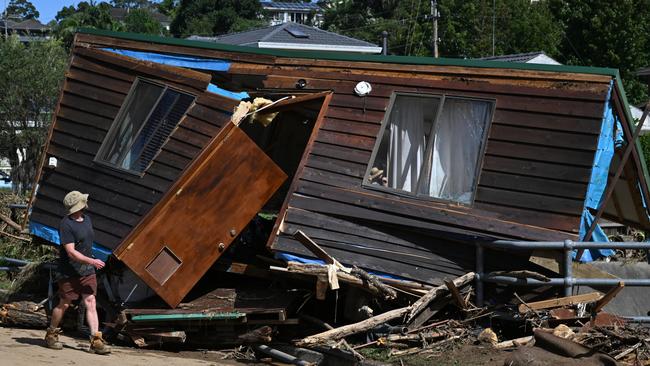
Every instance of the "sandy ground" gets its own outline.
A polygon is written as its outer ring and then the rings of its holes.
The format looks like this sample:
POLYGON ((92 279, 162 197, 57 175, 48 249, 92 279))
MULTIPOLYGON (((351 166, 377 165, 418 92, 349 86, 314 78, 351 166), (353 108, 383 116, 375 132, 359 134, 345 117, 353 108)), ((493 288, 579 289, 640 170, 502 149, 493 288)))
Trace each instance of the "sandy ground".
POLYGON ((62 365, 106 366, 139 366, 144 365, 148 366, 199 365, 237 365, 237 362, 216 360, 216 355, 210 353, 194 352, 185 352, 181 354, 162 351, 146 351, 124 347, 112 347, 113 351, 111 355, 101 356, 87 352, 88 346, 88 340, 63 336, 59 338, 64 345, 64 350, 52 350, 44 347, 44 331, 36 330, 8 328, 0 327, 0 366, 62 365))

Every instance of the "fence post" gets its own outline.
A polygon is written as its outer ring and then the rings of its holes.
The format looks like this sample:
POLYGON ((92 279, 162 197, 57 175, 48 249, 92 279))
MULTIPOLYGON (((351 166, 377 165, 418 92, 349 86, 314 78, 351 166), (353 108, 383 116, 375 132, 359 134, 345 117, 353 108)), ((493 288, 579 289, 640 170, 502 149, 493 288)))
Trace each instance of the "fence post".
POLYGON ((475 277, 476 297, 476 304, 479 308, 483 306, 484 298, 484 285, 483 281, 484 269, 484 249, 482 244, 479 241, 476 245, 476 259, 475 257, 476 265, 475 277))
POLYGON ((564 296, 567 297, 572 295, 573 286, 572 261, 573 242, 570 240, 564 240, 564 259, 563 263, 564 289, 564 296))

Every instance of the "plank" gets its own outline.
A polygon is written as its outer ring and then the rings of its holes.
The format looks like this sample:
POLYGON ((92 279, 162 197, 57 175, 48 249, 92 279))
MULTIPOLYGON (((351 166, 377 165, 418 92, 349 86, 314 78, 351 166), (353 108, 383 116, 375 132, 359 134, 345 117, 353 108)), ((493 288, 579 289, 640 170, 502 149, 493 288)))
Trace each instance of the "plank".
POLYGON ((566 214, 571 215, 580 215, 584 207, 584 201, 576 199, 559 198, 551 196, 524 192, 520 192, 479 186, 476 193, 476 201, 502 205, 529 209, 537 211, 541 211, 566 214))
POLYGON ((361 164, 368 165, 371 157, 371 152, 364 150, 359 150, 354 147, 335 145, 320 142, 316 141, 313 145, 309 153, 325 157, 329 157, 361 164))
POLYGON ((212 123, 209 123, 199 119, 187 115, 180 120, 179 125, 187 128, 202 134, 206 136, 213 137, 219 132, 220 128, 212 123))
POLYGON ((62 118, 66 119, 85 126, 90 126, 104 131, 108 131, 113 122, 113 119, 108 118, 97 115, 66 106, 61 105, 58 112, 56 116, 57 119, 62 118))
POLYGON ((489 138, 496 140, 525 143, 564 148, 569 147, 574 149, 578 149, 590 151, 595 151, 597 147, 598 135, 589 135, 577 133, 572 133, 515 126, 503 125, 493 123, 490 128, 489 138))
POLYGON ((73 52, 81 55, 85 57, 104 62, 133 71, 134 73, 150 75, 165 80, 184 85, 198 91, 206 90, 207 86, 211 80, 211 76, 207 73, 200 72, 192 70, 186 68, 174 67, 142 61, 110 52, 96 49, 74 47, 73 52))
POLYGON ((48 151, 48 155, 57 157, 59 163, 58 170, 67 172, 70 167, 67 163, 72 162, 77 166, 71 174, 78 178, 88 176, 88 179, 93 179, 98 185, 107 184, 110 180, 120 185, 124 182, 133 183, 128 185, 129 189, 133 189, 137 186, 141 187, 142 194, 146 196, 151 194, 151 190, 159 192, 164 192, 171 185, 169 181, 145 175, 141 177, 97 164, 93 162, 94 155, 82 154, 70 148, 70 146, 65 144, 65 139, 62 143, 56 139, 52 139, 48 151), (106 183, 102 183, 102 179, 108 179, 106 183), (93 173, 89 174, 89 168, 93 173))
POLYGON ((526 209, 487 203, 476 201, 474 205, 476 209, 491 212, 497 215, 501 219, 507 221, 515 221, 523 224, 536 226, 566 232, 565 237, 572 240, 577 240, 577 235, 580 225, 580 216, 543 212, 535 210, 526 209))
POLYGON ((584 200, 587 188, 587 184, 576 183, 552 180, 541 178, 525 176, 496 172, 484 169, 481 173, 479 181, 479 186, 493 188, 541 194, 572 199, 577 199, 584 200))
POLYGON ((591 168, 594 160, 594 153, 589 151, 571 149, 556 147, 551 147, 528 144, 515 141, 503 141, 496 139, 490 139, 487 144, 485 153, 489 155, 507 157, 568 165, 574 165, 587 168, 591 168))
POLYGON ((492 120, 496 123, 517 126, 572 132, 588 134, 600 134, 602 122, 602 118, 581 118, 570 116, 565 116, 557 114, 544 114, 529 112, 525 112, 501 109, 496 109, 492 120))
POLYGON ((348 133, 350 134, 371 137, 375 138, 378 134, 381 126, 376 124, 362 123, 329 117, 324 120, 321 129, 331 131, 348 133))
POLYGON ((598 292, 593 292, 591 293, 583 294, 540 301, 527 303, 527 306, 521 303, 518 307, 519 313, 525 313, 531 309, 534 310, 539 310, 552 308, 573 305, 581 303, 588 303, 597 301, 603 297, 603 294, 598 292))
POLYGON ((64 92, 71 93, 101 103, 111 105, 120 109, 126 97, 126 94, 117 93, 88 84, 78 82, 70 79, 65 83, 64 92))
POLYGON ((335 132, 323 130, 317 130, 316 141, 335 145, 350 146, 355 146, 359 149, 368 151, 372 151, 375 142, 374 138, 359 136, 354 136, 344 133, 335 132))
POLYGON ((132 81, 126 81, 113 77, 75 67, 72 64, 65 74, 67 78, 80 82, 90 84, 115 92, 126 95, 130 90, 132 85, 132 81))
POLYGON ((483 169, 500 172, 528 176, 538 177, 578 183, 588 183, 591 175, 591 169, 565 165, 509 158, 486 155, 483 162, 483 169))
POLYGON ((349 176, 363 179, 366 169, 366 165, 330 158, 332 157, 323 157, 316 155, 309 155, 305 166, 349 176))
POLYGON ((93 126, 88 126, 80 125, 79 123, 72 121, 59 117, 55 123, 54 130, 78 138, 87 140, 101 144, 106 135, 106 130, 98 129, 93 126))
POLYGON ((302 180, 319 183, 342 188, 355 188, 360 187, 363 181, 362 178, 357 178, 346 175, 321 170, 305 166, 299 178, 302 180))
POLYGON ((136 76, 131 72, 123 72, 121 71, 113 65, 84 57, 81 55, 73 52, 71 63, 71 67, 92 72, 106 76, 112 79, 120 80, 132 84, 135 80, 136 76))
POLYGON ((90 113, 112 120, 114 120, 118 113, 119 108, 114 106, 99 102, 69 93, 63 93, 60 103, 61 105, 73 108, 82 111, 90 113))

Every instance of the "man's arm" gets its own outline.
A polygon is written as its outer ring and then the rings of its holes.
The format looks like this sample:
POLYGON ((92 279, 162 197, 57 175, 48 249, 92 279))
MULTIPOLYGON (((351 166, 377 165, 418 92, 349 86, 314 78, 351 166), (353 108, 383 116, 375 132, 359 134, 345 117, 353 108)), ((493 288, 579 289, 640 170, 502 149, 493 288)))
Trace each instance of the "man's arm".
POLYGON ((101 260, 88 257, 84 255, 75 249, 74 243, 68 243, 63 245, 67 253, 69 258, 77 262, 94 266, 96 269, 100 269, 104 267, 105 263, 101 260))

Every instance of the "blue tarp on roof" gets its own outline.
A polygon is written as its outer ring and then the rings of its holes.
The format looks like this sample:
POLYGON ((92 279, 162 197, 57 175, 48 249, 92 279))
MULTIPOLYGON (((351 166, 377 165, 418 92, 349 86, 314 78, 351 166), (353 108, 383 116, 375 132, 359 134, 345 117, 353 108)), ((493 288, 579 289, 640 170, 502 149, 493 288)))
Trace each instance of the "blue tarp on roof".
MULTIPOLYGON (((171 55, 148 52, 133 51, 129 50, 110 48, 104 48, 103 50, 129 57, 170 66, 204 70, 217 71, 225 72, 229 70, 231 63, 228 61, 217 59, 202 58, 186 56, 171 55)), ((250 98, 247 92, 232 92, 221 88, 213 84, 209 84, 207 90, 211 92, 231 99, 240 100, 250 98)))

